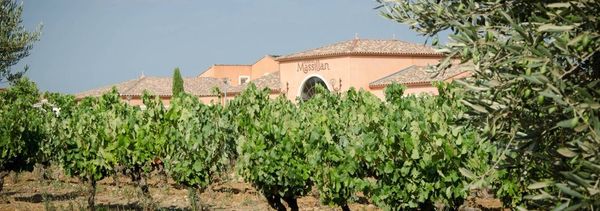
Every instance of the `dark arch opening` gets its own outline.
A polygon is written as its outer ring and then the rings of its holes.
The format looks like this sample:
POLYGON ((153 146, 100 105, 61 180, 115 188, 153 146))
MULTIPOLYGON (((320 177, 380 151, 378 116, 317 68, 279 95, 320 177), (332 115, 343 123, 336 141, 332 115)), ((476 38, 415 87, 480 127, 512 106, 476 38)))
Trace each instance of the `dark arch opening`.
POLYGON ((317 85, 319 85, 329 91, 324 81, 318 77, 314 76, 306 80, 302 86, 301 97, 302 100, 307 100, 311 98, 315 95, 317 90, 316 89, 317 85))

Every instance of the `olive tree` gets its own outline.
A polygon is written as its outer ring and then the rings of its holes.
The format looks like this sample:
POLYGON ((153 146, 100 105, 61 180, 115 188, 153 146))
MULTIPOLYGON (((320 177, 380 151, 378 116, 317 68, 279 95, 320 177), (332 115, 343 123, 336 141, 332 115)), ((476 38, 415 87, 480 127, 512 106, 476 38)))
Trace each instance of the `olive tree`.
POLYGON ((22 15, 23 9, 22 5, 13 0, 0 0, 0 78, 0 82, 7 81, 14 81, 19 78, 21 78, 26 71, 27 67, 22 71, 12 71, 11 67, 19 62, 22 58, 27 57, 35 41, 39 40, 40 32, 39 27, 36 31, 30 32, 25 30, 22 24, 22 15))
MULTIPOLYGON (((442 71, 453 63, 454 57, 462 63, 473 63, 473 77, 462 82, 468 92, 463 103, 470 107, 472 120, 479 123, 484 138, 497 144, 502 159, 494 162, 499 170, 480 175, 480 179, 500 177, 502 182, 495 185, 499 195, 514 205, 546 209, 554 206, 561 209, 597 209, 600 203, 600 100, 600 2, 591 0, 569 1, 486 1, 468 0, 440 1, 418 0, 411 1, 377 0, 382 4, 379 8, 385 17, 406 24, 423 35, 434 37, 434 44, 449 57, 437 66, 442 71), (442 31, 450 31, 450 43, 441 46, 435 38, 442 31)), ((483 184, 479 179, 473 184, 483 184)))

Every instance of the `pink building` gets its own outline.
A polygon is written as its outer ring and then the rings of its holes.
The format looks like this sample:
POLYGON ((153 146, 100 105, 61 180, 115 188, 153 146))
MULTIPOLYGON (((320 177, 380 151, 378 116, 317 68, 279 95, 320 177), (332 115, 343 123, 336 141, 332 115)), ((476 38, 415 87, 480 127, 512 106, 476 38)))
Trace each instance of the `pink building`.
MULTIPOLYGON (((444 56, 427 46, 395 40, 380 40, 354 39, 279 57, 267 55, 253 64, 243 65, 215 64, 195 77, 184 79, 184 88, 186 92, 196 95, 205 103, 217 102, 219 98, 214 91, 215 87, 226 93, 228 99, 235 97, 251 82, 261 88, 270 88, 272 96, 284 95, 291 100, 298 98, 306 99, 312 95, 315 84, 320 84, 333 92, 345 91, 352 87, 366 90, 383 99, 384 95, 383 91, 386 86, 395 82, 408 86, 405 94, 417 94, 422 93, 437 94, 437 90, 430 83, 434 81, 447 81, 457 78, 467 77, 470 73, 460 66, 449 69, 440 74, 431 73, 427 67, 439 63, 444 56)), ((159 96, 168 104, 170 97, 172 82, 170 77, 140 77, 140 78, 81 93, 77 97, 95 96, 107 91, 114 85, 121 94, 123 99, 133 104, 141 104, 140 97, 144 90, 159 96)))

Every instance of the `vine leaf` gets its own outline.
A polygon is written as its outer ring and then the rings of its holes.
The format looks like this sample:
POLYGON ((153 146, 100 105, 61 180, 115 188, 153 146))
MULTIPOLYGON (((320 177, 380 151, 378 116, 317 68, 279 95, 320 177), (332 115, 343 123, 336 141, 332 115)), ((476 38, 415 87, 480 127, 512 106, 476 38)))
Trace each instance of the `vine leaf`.
POLYGON ((459 168, 460 173, 464 176, 470 179, 472 179, 476 178, 476 175, 475 175, 470 171, 464 168, 459 168))
POLYGON ((565 120, 558 122, 556 126, 566 128, 572 128, 576 126, 578 122, 578 118, 576 117, 574 117, 574 118, 566 120, 565 120))
POLYGON ((563 193, 570 195, 574 197, 580 198, 584 198, 584 196, 580 193, 568 187, 567 185, 560 183, 561 184, 556 184, 556 187, 560 189, 563 193))
POLYGON ((560 26, 552 24, 545 24, 541 26, 537 29, 541 32, 559 32, 568 31, 574 28, 576 26, 570 25, 560 26))
POLYGON ((537 182, 532 184, 527 187, 529 189, 538 189, 547 187, 553 184, 551 183, 553 182, 546 181, 542 181, 544 182, 537 182))
POLYGON ((564 156, 569 158, 573 157, 577 155, 578 154, 569 149, 565 147, 562 147, 557 150, 558 153, 564 156))

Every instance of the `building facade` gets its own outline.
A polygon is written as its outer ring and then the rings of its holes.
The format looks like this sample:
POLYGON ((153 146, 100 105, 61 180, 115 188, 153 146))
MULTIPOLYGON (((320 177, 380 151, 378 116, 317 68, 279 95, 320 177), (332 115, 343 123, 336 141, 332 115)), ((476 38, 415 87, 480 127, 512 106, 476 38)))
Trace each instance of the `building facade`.
MULTIPOLYGON (((233 98, 244 90, 250 82, 261 88, 270 88, 272 97, 284 95, 291 100, 309 98, 314 92, 314 87, 319 84, 333 92, 342 92, 352 88, 367 90, 383 100, 385 86, 394 83, 399 83, 407 86, 406 94, 417 94, 422 93, 437 94, 437 89, 430 84, 434 81, 446 81, 469 76, 469 71, 461 66, 450 68, 439 74, 430 72, 428 67, 437 64, 446 57, 428 46, 395 40, 382 40, 354 39, 283 56, 267 55, 253 64, 239 65, 215 64, 195 77, 184 78, 184 90, 188 93, 198 96, 203 103, 220 103, 233 98), (222 97, 215 92, 215 87, 221 91, 222 97)), ((172 81, 170 77, 145 77, 140 78, 80 93, 76 97, 96 96, 110 90, 113 86, 117 88, 123 99, 132 104, 137 105, 141 103, 140 98, 144 90, 161 97, 166 105, 170 101, 172 81)))

